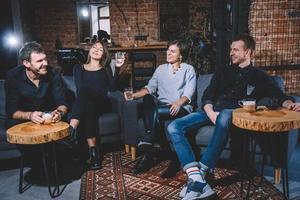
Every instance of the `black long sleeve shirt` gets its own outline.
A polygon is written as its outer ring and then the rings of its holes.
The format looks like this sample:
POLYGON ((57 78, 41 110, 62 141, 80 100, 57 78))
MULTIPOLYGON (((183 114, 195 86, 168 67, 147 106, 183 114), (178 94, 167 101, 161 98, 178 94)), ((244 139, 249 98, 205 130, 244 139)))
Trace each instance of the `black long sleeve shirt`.
POLYGON ((25 66, 21 65, 12 69, 7 72, 5 84, 6 102, 6 111, 8 118, 12 118, 12 115, 17 111, 29 112, 32 111, 47 111, 52 110, 61 105, 67 106, 65 95, 65 87, 62 80, 60 73, 48 67, 48 72, 46 75, 42 76, 38 87, 32 83, 26 75, 25 66))
POLYGON ((265 97, 278 98, 280 105, 287 99, 293 100, 293 98, 285 95, 280 89, 270 76, 269 76, 263 71, 259 69, 254 67, 251 64, 245 68, 241 68, 235 65, 228 66, 225 68, 216 72, 213 76, 209 86, 205 91, 202 98, 203 106, 206 104, 212 104, 215 111, 220 111, 224 109, 231 109, 238 108, 238 101, 247 98, 253 98, 258 101, 265 97))
POLYGON ((76 93, 78 94, 81 88, 90 88, 96 93, 100 93, 106 96, 108 91, 113 91, 117 89, 117 82, 118 78, 119 68, 116 68, 115 74, 113 76, 112 71, 110 66, 107 66, 107 69, 103 68, 99 70, 95 71, 86 71, 82 65, 75 65, 73 69, 73 74, 76 87, 76 93))

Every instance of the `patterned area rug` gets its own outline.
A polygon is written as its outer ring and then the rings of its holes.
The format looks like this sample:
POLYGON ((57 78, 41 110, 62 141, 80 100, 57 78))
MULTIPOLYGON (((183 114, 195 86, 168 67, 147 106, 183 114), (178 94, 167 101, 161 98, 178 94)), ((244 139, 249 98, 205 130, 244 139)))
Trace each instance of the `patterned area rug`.
MULTIPOLYGON (((131 173, 136 161, 132 161, 130 156, 125 154, 122 152, 113 152, 105 154, 103 162, 103 169, 96 171, 88 171, 84 173, 81 180, 80 200, 115 199, 123 200, 128 199, 140 199, 144 200, 165 199, 180 199, 179 193, 186 181, 186 177, 183 172, 179 172, 176 177, 169 179, 164 179, 160 178, 160 174, 168 167, 168 161, 162 162, 157 165, 148 172, 136 176, 131 173)), ((240 194, 240 183, 238 180, 239 175, 237 171, 217 168, 215 172, 215 176, 212 182, 210 183, 217 195, 209 199, 241 199, 240 194)), ((270 183, 265 180, 260 187, 255 187, 251 188, 250 199, 271 199, 275 200, 284 199, 283 195, 270 183)))

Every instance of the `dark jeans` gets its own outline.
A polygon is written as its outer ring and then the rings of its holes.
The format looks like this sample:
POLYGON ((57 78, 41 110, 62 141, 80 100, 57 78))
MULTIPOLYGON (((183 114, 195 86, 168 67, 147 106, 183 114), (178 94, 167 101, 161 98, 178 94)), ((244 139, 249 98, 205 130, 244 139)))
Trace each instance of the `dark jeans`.
POLYGON ((71 119, 77 119, 80 121, 81 131, 84 134, 85 138, 93 138, 97 136, 98 130, 98 119, 100 115, 108 112, 112 110, 112 106, 110 101, 107 95, 102 94, 93 92, 91 89, 87 88, 82 88, 79 92, 74 102, 72 111, 72 115, 71 119))
POLYGON ((167 120, 170 120, 182 117, 188 114, 188 113, 182 106, 176 116, 174 116, 170 115, 170 106, 165 104, 160 104, 157 99, 152 95, 148 94, 143 97, 142 109, 141 107, 139 110, 142 110, 142 116, 145 128, 145 132, 141 135, 140 141, 147 142, 151 142, 151 144, 156 136, 157 138, 157 131, 159 127, 160 122, 167 120))

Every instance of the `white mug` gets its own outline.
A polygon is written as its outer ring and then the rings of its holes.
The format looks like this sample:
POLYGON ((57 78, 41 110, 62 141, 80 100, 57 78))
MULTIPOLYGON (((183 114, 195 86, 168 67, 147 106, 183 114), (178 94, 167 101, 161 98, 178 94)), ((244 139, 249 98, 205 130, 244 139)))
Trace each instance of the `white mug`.
POLYGON ((238 105, 242 107, 244 109, 249 112, 255 112, 256 110, 256 100, 251 98, 248 98, 238 101, 238 105))
POLYGON ((42 117, 45 121, 44 120, 44 124, 48 124, 52 123, 52 120, 53 116, 51 112, 43 112, 42 117))

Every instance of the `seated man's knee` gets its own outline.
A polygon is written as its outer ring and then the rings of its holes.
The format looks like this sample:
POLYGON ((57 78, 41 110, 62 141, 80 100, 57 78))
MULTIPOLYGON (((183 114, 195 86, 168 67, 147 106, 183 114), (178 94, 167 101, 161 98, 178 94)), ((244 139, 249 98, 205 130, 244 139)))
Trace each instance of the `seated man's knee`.
POLYGON ((170 138, 173 138, 182 133, 183 133, 183 128, 180 124, 179 120, 175 120, 173 121, 168 125, 167 129, 168 135, 169 133, 170 138))
POLYGON ((231 109, 225 109, 221 111, 217 119, 217 120, 216 124, 223 127, 229 127, 227 126, 231 125, 232 121, 232 114, 233 110, 231 109))

